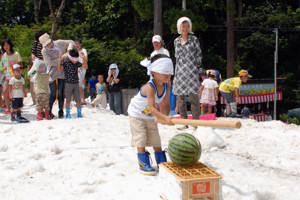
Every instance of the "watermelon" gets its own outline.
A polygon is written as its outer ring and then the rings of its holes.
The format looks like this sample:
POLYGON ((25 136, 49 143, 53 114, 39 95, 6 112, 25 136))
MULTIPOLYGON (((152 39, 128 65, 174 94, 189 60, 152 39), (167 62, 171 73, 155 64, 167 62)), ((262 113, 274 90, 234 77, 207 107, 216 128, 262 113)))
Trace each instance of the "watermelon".
POLYGON ((188 167, 193 165, 197 163, 201 155, 201 145, 198 139, 194 136, 190 134, 186 133, 181 133, 176 135, 169 140, 168 150, 168 154, 172 162, 182 167, 188 167))

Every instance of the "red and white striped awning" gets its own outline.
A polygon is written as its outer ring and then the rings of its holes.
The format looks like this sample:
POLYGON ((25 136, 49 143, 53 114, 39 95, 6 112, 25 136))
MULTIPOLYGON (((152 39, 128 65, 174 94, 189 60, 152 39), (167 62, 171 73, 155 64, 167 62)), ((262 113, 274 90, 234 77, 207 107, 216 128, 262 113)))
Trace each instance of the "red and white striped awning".
MULTIPOLYGON (((242 104, 248 104, 259 103, 270 102, 274 101, 274 93, 270 93, 272 94, 267 94, 249 95, 240 95, 239 98, 239 103, 242 104)), ((282 92, 277 92, 277 100, 282 100, 282 92)), ((221 100, 221 104, 225 104, 226 103, 225 99, 221 94, 220 102, 221 100)))

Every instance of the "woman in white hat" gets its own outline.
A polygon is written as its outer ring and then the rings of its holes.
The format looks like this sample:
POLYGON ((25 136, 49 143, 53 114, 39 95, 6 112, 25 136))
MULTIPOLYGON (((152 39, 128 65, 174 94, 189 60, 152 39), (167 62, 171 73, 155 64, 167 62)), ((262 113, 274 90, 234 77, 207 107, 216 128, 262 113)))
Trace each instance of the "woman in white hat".
MULTIPOLYGON (((198 99, 199 85, 200 87, 199 81, 198 68, 200 67, 202 60, 202 53, 200 47, 200 43, 197 37, 193 35, 192 28, 192 24, 190 19, 186 17, 181 17, 177 22, 177 30, 180 36, 174 40, 175 54, 176 61, 175 74, 173 85, 173 93, 178 96, 179 111, 182 119, 187 119, 186 96, 188 96, 191 104, 192 118, 195 119, 199 119, 200 109, 198 99)), ((187 126, 183 126, 178 128, 181 129, 187 128, 187 126)), ((197 128, 193 127, 195 129, 197 128)))

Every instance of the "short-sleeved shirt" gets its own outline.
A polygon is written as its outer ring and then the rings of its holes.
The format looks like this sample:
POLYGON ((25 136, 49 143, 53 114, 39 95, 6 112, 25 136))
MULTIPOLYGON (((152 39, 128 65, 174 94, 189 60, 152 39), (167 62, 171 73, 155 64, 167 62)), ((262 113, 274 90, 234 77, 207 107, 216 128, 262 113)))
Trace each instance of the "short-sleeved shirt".
POLYGON ((79 83, 78 72, 78 68, 82 67, 82 63, 78 62, 74 63, 70 62, 68 58, 64 60, 63 60, 61 64, 63 65, 63 69, 65 73, 65 82, 68 83, 79 83))
POLYGON ((243 108, 242 111, 243 111, 243 115, 244 117, 248 117, 249 113, 249 108, 243 108))
MULTIPOLYGON (((15 52, 11 55, 6 54, 8 53, 4 53, 3 58, 2 56, 2 60, 6 59, 9 60, 10 60, 10 59, 15 61, 15 63, 23 62, 22 61, 22 59, 19 53, 17 52, 15 52)), ((12 69, 11 68, 9 64, 7 63, 9 62, 5 62, 4 65, 5 66, 7 66, 7 71, 4 73, 6 78, 9 79, 12 77, 13 77, 12 69)))
POLYGON ((151 58, 155 55, 159 54, 163 54, 169 56, 170 58, 169 51, 168 50, 162 47, 158 50, 156 50, 152 52, 150 58, 151 58))
POLYGON ((23 77, 20 77, 20 79, 18 79, 14 77, 12 77, 9 82, 9 85, 13 86, 12 87, 12 91, 11 93, 13 98, 23 98, 24 96, 23 87, 24 89, 25 82, 23 77))
POLYGON ((90 86, 89 90, 90 89, 92 89, 96 90, 96 85, 99 81, 95 78, 90 78, 88 83, 90 86))
POLYGON ((239 89, 242 83, 241 79, 239 78, 241 77, 236 77, 234 78, 226 79, 226 80, 222 82, 219 88, 219 90, 226 93, 230 93, 230 92, 234 91, 235 88, 238 88, 239 89))

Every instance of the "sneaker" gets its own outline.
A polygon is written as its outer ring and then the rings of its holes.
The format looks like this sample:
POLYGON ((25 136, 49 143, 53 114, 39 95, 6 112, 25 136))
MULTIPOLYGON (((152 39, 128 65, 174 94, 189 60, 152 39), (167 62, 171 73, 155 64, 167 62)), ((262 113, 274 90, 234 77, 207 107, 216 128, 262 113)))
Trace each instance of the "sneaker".
POLYGON ((188 125, 181 125, 176 128, 179 130, 181 130, 188 129, 188 125))
POLYGON ((243 116, 236 113, 232 113, 230 114, 226 117, 237 118, 242 118, 243 116))

